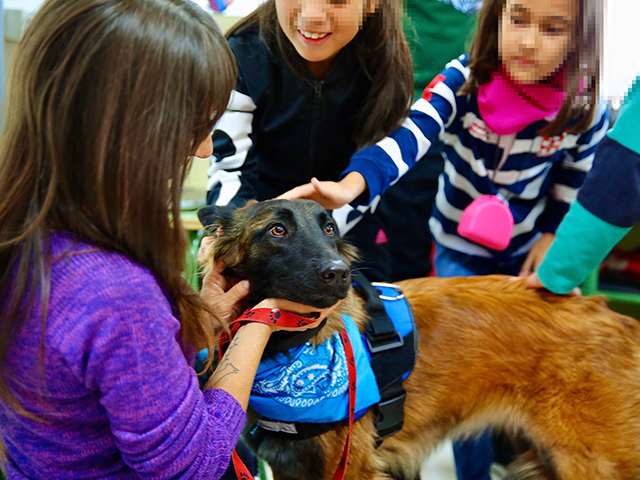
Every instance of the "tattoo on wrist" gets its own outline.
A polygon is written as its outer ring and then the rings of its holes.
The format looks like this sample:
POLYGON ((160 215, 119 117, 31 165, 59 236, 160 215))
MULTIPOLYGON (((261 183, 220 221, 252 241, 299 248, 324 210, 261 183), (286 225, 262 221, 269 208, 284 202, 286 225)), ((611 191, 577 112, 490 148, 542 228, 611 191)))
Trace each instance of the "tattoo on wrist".
POLYGON ((211 384, 213 388, 223 379, 230 375, 234 375, 239 373, 239 370, 232 362, 228 357, 230 352, 238 345, 237 337, 232 340, 232 342, 228 347, 222 360, 216 369, 214 373, 215 376, 222 375, 211 384))
POLYGON ((239 373, 239 369, 233 365, 234 364, 230 361, 223 360, 216 370, 216 374, 221 375, 219 378, 217 378, 213 384, 214 389, 219 382, 225 378, 230 375, 234 375, 239 373))

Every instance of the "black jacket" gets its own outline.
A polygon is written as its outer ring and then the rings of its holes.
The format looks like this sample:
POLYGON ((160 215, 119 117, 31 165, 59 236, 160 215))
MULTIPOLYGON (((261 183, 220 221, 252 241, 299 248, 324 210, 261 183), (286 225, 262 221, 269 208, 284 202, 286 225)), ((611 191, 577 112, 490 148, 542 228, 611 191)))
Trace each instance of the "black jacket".
POLYGON ((236 88, 228 108, 214 131, 214 155, 209 173, 209 179, 207 203, 240 206, 250 199, 265 200, 276 196, 296 186, 307 183, 314 176, 322 180, 338 180, 356 150, 354 131, 371 87, 371 83, 358 62, 353 46, 349 44, 340 51, 330 71, 323 80, 316 80, 305 67, 302 79, 279 57, 271 53, 259 38, 257 31, 252 30, 232 37, 229 42, 237 60, 239 75, 236 88))

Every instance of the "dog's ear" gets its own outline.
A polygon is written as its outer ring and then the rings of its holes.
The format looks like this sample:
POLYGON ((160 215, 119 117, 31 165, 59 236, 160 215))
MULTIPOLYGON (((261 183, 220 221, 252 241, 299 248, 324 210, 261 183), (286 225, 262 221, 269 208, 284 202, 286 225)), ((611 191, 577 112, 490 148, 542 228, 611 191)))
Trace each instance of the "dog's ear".
POLYGON ((228 227, 234 209, 229 206, 221 206, 209 205, 199 209, 197 213, 199 219, 201 223, 205 228, 205 229, 211 233, 215 233, 220 226, 224 230, 227 225, 228 227))

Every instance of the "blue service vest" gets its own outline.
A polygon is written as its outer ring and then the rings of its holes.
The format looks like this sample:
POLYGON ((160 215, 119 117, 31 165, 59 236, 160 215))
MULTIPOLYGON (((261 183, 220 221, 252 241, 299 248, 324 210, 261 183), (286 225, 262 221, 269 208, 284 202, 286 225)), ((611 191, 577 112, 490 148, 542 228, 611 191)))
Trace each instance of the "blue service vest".
MULTIPOLYGON (((337 333, 322 344, 315 347, 309 341, 284 353, 278 353, 262 360, 258 369, 251 392, 249 404, 258 414, 269 419, 287 422, 318 423, 327 423, 340 421, 348 418, 348 372, 345 352, 341 337, 337 333)), ((369 357, 356 324, 350 316, 343 314, 343 321, 354 352, 356 364, 356 417, 360 416, 370 407, 381 400, 375 376, 371 367, 369 357)))
MULTIPOLYGON (((316 348, 307 342, 284 353, 278 353, 271 357, 261 360, 250 395, 249 405, 262 417, 279 422, 294 423, 330 423, 343 421, 348 418, 348 376, 345 351, 340 335, 336 334, 316 348)), ((342 314, 343 322, 352 345, 356 362, 356 396, 355 419, 381 400, 380 389, 388 387, 393 380, 398 365, 391 365, 384 369, 384 374, 375 374, 371 364, 372 356, 365 333, 361 335, 352 317, 342 314)), ((417 349, 417 335, 413 335, 415 327, 412 311, 408 303, 396 285, 375 284, 387 314, 392 321, 400 339, 412 339, 404 348, 413 363, 417 349)), ((411 372, 411 366, 399 373, 397 382, 406 379, 411 372)), ((393 357, 382 354, 382 359, 393 357)), ((396 357, 389 361, 398 361, 396 357)), ((380 359, 376 357, 379 366, 380 359)))

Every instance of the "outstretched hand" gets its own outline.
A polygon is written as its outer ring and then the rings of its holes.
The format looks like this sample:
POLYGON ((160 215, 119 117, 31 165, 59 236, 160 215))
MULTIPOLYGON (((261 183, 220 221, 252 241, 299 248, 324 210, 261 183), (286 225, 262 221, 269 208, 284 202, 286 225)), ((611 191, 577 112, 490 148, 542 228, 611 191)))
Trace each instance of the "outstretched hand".
POLYGON ((314 200, 328 210, 335 210, 354 200, 364 192, 366 188, 366 183, 363 176, 357 172, 351 172, 339 182, 327 181, 319 181, 316 177, 312 178, 310 183, 296 187, 276 198, 289 200, 300 199, 305 199, 314 200))

